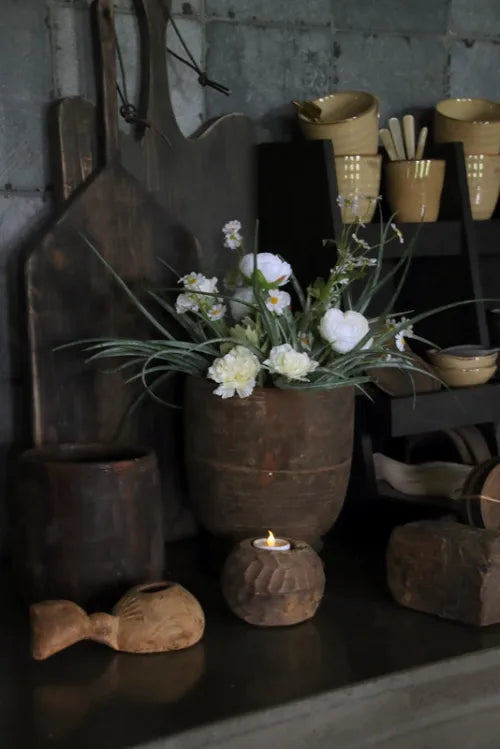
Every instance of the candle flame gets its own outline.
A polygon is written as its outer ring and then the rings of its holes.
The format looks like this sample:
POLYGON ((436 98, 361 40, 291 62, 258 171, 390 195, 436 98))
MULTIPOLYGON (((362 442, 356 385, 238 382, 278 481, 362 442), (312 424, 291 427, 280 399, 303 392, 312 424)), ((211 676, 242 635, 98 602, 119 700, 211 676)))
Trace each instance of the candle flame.
POLYGON ((270 529, 268 532, 268 536, 266 540, 266 544, 271 547, 275 546, 276 540, 274 535, 270 529))

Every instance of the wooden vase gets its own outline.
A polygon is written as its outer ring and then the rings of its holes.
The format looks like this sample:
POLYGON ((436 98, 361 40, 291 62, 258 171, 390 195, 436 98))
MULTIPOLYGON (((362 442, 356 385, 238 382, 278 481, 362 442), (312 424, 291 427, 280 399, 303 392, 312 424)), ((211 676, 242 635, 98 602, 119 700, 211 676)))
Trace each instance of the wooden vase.
POLYGON ((92 640, 106 645, 118 651, 132 653, 156 653, 182 649, 197 643, 203 635, 205 623, 203 610, 194 596, 180 585, 164 581, 136 586, 126 593, 115 606, 111 613, 96 613, 89 615, 74 602, 62 600, 46 601, 31 605, 30 611, 32 634, 32 655, 37 660, 42 660, 82 640, 92 640))
POLYGON ((316 612, 324 592, 325 578, 322 562, 314 550, 304 542, 290 539, 291 549, 287 551, 280 551, 256 548, 252 539, 246 539, 238 544, 227 558, 223 570, 221 583, 224 597, 229 607, 236 615, 250 624, 264 626, 278 626, 293 625, 312 618, 316 612))
POLYGON ((145 580, 154 580, 163 578, 164 548, 161 503, 157 465, 154 454, 139 449, 108 445, 59 445, 34 449, 22 454, 19 464, 18 493, 14 516, 14 562, 19 591, 30 602, 53 598, 65 598, 83 605, 95 604, 107 606, 132 585, 145 580))
POLYGON ((280 390, 276 388, 256 388, 251 397, 223 399, 213 394, 215 383, 189 376, 186 388, 185 421, 186 460, 192 505, 201 524, 215 536, 230 537, 234 540, 265 535, 270 528, 278 536, 303 539, 316 547, 320 545, 320 539, 335 523, 344 502, 350 473, 353 438, 354 394, 353 388, 318 391, 280 390))

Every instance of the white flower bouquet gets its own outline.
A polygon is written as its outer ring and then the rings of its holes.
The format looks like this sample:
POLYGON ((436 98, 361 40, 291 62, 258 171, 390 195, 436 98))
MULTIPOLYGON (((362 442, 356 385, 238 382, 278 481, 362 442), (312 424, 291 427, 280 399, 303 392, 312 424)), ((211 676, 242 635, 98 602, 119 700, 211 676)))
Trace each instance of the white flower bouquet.
POLYGON ((370 372, 381 367, 394 367, 411 371, 416 369, 415 362, 406 348, 405 338, 414 336, 413 323, 437 311, 420 313, 410 319, 394 312, 393 308, 405 278, 412 253, 412 243, 403 251, 401 259, 389 271, 383 272, 384 248, 388 242, 405 240, 395 223, 383 224, 381 219, 380 241, 372 247, 359 235, 364 226, 360 220, 345 227, 338 242, 326 241, 324 251, 332 253, 332 266, 327 276, 314 280, 303 290, 287 260, 269 252, 246 252, 239 220, 230 221, 222 229, 225 247, 236 256, 235 268, 225 281, 193 272, 178 279, 179 288, 161 292, 148 290, 149 299, 183 331, 183 341, 171 332, 171 326, 152 313, 126 285, 86 238, 87 243, 99 256, 134 303, 160 333, 160 337, 148 340, 97 339, 85 342, 90 362, 111 358, 119 360, 117 369, 131 372, 127 381, 141 380, 146 392, 159 399, 158 388, 176 372, 207 378, 214 383, 214 394, 223 398, 250 396, 256 386, 289 389, 328 389, 350 386, 361 388, 371 380, 370 372), (370 319, 367 312, 372 298, 391 281, 397 281, 394 295, 383 313, 370 319), (364 280, 360 294, 354 299, 352 284, 364 280))

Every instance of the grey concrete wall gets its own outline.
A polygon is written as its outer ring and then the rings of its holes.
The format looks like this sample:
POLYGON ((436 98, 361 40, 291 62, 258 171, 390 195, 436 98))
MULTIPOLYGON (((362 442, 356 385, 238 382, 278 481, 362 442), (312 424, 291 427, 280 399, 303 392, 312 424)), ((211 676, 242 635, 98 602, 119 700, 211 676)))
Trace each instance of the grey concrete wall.
MULTIPOLYGON (((172 99, 181 129, 189 135, 207 119, 229 111, 241 111, 257 119, 260 140, 291 137, 293 118, 290 100, 324 94, 338 88, 360 88, 378 93, 382 103, 382 117, 429 107, 440 97, 461 95, 500 98, 500 0, 173 0, 173 13, 195 57, 207 66, 209 75, 231 87, 231 98, 199 88, 194 75, 177 61, 169 60, 172 99)), ((7 300, 15 289, 6 267, 14 268, 23 242, 50 210, 50 172, 46 127, 48 103, 60 97, 81 94, 93 100, 95 94, 87 0, 0 0, 0 483, 1 487, 5 452, 13 441, 23 437, 11 406, 23 374, 10 355, 22 333, 8 315, 7 300)), ((130 0, 117 0, 117 29, 124 56, 130 95, 133 99, 137 93, 138 35, 130 0)), ((168 43, 179 52, 179 45, 170 28, 168 43)), ((5 523, 0 513, 0 540, 5 523)))

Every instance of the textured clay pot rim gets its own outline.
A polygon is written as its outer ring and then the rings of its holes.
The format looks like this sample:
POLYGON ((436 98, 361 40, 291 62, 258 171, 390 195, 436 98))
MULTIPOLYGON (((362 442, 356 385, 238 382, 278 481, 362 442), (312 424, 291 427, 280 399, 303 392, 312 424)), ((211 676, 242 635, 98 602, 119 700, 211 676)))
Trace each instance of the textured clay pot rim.
POLYGON ((498 102, 484 98, 464 97, 460 97, 456 98, 449 98, 436 103, 435 110, 441 117, 457 122, 479 125, 491 125, 500 124, 500 105, 498 102), (491 105, 496 108, 498 112, 498 116, 488 119, 470 119, 451 115, 444 112, 441 107, 443 104, 447 104, 449 102, 479 102, 491 105))
POLYGON ((63 443, 56 445, 47 445, 33 448, 26 451, 20 456, 20 460, 34 463, 87 466, 96 465, 120 465, 140 462, 141 461, 154 459, 154 453, 146 447, 134 445, 117 445, 102 443, 90 443, 86 444, 70 443, 63 443))
POLYGON ((351 91, 340 91, 326 96, 311 100, 311 103, 317 106, 332 99, 344 94, 351 95, 361 95, 364 97, 370 97, 372 100, 368 106, 357 114, 345 118, 326 121, 322 120, 314 120, 306 116, 299 112, 298 115, 299 119, 311 124, 321 126, 330 126, 350 122, 358 119, 361 117, 371 113, 373 107, 375 107, 375 112, 378 113, 379 106, 377 98, 372 94, 368 92, 356 90, 351 91))

